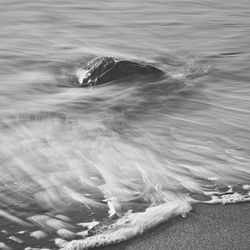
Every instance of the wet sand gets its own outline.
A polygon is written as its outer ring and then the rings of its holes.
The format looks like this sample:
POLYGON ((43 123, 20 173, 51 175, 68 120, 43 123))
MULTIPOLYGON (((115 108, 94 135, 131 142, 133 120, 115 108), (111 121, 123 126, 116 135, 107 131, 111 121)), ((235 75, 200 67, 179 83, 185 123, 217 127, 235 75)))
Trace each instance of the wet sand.
MULTIPOLYGON (((154 250, 191 249, 189 250, 212 249, 226 250, 235 249, 250 249, 250 202, 246 203, 223 205, 208 205, 200 204, 196 205, 186 218, 178 217, 173 219, 154 228, 140 236, 130 240, 114 245, 94 249, 97 250, 114 250, 118 249, 125 250, 143 250, 147 249, 154 250)), ((50 240, 47 238, 39 240, 36 240, 24 235, 13 235, 25 240, 22 244, 9 240, 6 243, 15 250, 23 249, 27 246, 40 247, 46 247, 54 249, 54 239, 50 240)), ((5 241, 7 236, 2 235, 1 240, 5 241)), ((50 235, 53 239, 56 235, 50 235)), ((99 211, 100 217, 103 212, 99 211)))
POLYGON ((178 217, 151 230, 136 238, 116 245, 98 248, 100 250, 143 250, 148 249, 153 250, 188 249, 192 250, 197 249, 221 249, 225 250, 234 249, 250 249, 250 202, 246 203, 225 205, 206 205, 202 204, 196 205, 189 215, 185 218, 178 217))

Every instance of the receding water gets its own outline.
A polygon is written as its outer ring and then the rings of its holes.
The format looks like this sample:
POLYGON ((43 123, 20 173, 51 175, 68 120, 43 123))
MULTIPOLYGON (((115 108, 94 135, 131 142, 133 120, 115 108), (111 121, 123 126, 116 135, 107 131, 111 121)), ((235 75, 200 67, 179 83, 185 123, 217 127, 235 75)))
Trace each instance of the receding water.
MULTIPOLYGON (((85 238, 83 223, 94 219, 104 222, 91 230, 92 235, 81 242, 82 249, 96 245, 106 244, 127 239, 176 215, 187 213, 195 202, 219 203, 236 202, 249 200, 250 178, 250 72, 249 68, 250 54, 250 5, 248 0, 230 1, 176 1, 162 0, 90 1, 38 0, 33 2, 24 0, 12 1, 1 0, 0 17, 0 78, 0 218, 1 242, 15 249, 23 249, 27 246, 57 248, 51 240, 59 237, 67 240, 85 238), (91 88, 77 88, 72 80, 84 64, 96 56, 113 56, 145 62, 156 66, 166 72, 167 78, 157 81, 114 82, 91 88)), ((56 245, 72 249, 74 244, 57 240, 56 245)))

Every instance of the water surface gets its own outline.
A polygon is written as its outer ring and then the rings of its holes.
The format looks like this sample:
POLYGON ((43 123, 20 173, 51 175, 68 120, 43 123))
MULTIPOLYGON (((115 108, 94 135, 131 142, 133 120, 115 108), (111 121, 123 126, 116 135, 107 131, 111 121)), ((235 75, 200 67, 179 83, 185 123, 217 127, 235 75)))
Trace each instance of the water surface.
POLYGON ((249 200, 250 158, 250 84, 249 62, 250 58, 250 28, 249 24, 250 6, 247 0, 221 2, 211 1, 140 1, 62 1, 5 1, 1 0, 0 59, 0 189, 1 242, 15 249, 23 249, 27 246, 57 248, 52 239, 59 237, 66 239, 80 239, 86 236, 73 234, 86 229, 77 223, 89 222, 94 219, 114 226, 101 226, 93 230, 93 236, 86 239, 83 247, 105 244, 129 238, 174 216, 187 213, 194 202, 223 203, 249 200), (113 56, 145 62, 156 66, 165 71, 168 77, 159 81, 142 81, 111 83, 93 88, 77 88, 73 83, 76 71, 95 56, 113 56), (42 242, 40 236, 35 237, 29 234, 39 229, 47 234, 42 242), (110 218, 108 212, 117 215, 110 218))

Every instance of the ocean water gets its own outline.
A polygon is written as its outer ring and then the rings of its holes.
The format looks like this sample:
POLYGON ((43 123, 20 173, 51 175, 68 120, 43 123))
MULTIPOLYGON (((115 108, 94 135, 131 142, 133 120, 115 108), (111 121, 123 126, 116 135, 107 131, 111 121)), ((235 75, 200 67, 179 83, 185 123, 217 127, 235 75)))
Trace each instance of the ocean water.
POLYGON ((250 4, 248 0, 231 1, 166 0, 86 1, 45 0, 29 1, 25 0, 11 1, 1 0, 0 17, 0 219, 0 248, 23 249, 41 248, 52 249, 84 249, 122 241, 135 236, 175 216, 187 216, 194 203, 201 202, 210 204, 242 202, 250 200, 250 67, 250 4), (78 88, 74 80, 86 62, 98 56, 113 56, 152 64, 166 72, 166 78, 156 81, 113 82, 91 88, 78 88))

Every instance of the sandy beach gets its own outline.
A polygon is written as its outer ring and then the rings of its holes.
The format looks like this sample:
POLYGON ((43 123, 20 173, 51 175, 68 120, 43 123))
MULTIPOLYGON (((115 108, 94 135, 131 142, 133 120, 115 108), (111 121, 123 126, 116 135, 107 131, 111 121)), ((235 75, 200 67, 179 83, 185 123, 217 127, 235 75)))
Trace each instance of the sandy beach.
POLYGON ((114 250, 118 249, 123 250, 141 250, 148 249, 152 250, 183 249, 221 249, 225 250, 234 249, 241 250, 246 249, 250 249, 250 203, 239 203, 241 204, 219 205, 206 205, 202 204, 196 205, 190 214, 185 218, 178 217, 151 230, 138 237, 126 242, 116 245, 99 248, 99 250, 114 250))

